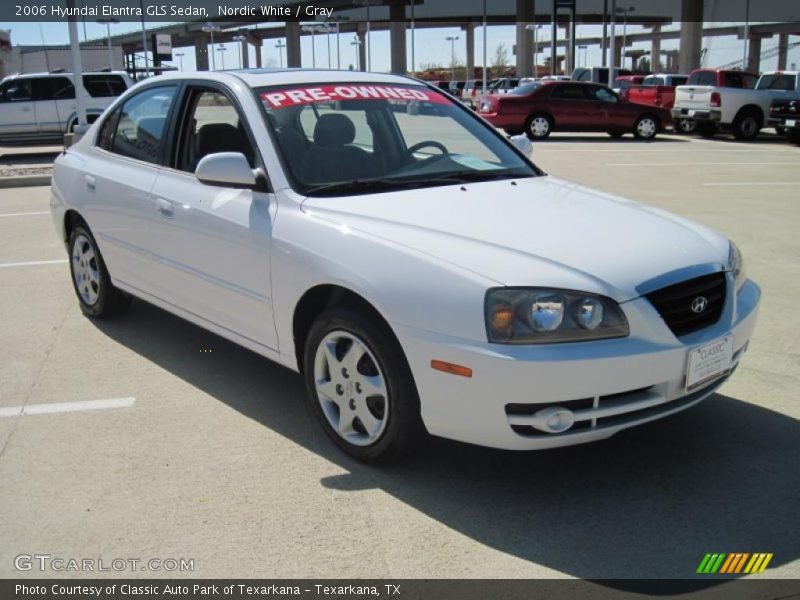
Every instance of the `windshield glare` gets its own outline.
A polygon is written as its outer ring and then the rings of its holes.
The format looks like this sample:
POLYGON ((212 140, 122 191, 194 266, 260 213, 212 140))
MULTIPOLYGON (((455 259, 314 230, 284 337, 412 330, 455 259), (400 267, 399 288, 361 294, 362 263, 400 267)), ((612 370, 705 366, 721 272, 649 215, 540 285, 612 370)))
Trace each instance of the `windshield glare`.
POLYGON ((540 174, 505 142, 477 118, 436 91, 417 85, 335 83, 256 89, 266 111, 267 120, 293 181, 293 187, 301 194, 337 194, 362 193, 495 179, 503 177, 528 177, 540 174))

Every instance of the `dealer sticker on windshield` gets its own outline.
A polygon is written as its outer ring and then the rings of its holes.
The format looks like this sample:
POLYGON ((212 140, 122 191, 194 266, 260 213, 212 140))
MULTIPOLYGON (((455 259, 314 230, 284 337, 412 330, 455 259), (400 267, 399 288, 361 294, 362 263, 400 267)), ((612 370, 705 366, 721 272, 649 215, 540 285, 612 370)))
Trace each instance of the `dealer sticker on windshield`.
POLYGON ((732 365, 734 337, 730 335, 689 351, 686 381, 686 391, 690 392, 712 381, 729 373, 732 365))

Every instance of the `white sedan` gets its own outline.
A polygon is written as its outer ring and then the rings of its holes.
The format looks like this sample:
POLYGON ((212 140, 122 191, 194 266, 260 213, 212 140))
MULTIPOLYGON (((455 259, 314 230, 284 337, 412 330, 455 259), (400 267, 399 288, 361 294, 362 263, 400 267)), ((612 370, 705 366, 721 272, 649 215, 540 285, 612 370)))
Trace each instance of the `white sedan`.
POLYGON ((556 447, 596 440, 690 407, 717 390, 741 360, 755 325, 760 289, 745 276, 740 252, 726 237, 680 217, 547 176, 526 157, 524 140, 507 140, 479 117, 425 83, 404 77, 354 72, 250 71, 160 76, 137 85, 110 107, 82 140, 56 159, 50 202, 55 225, 69 252, 73 284, 83 313, 97 319, 122 312, 134 295, 303 374, 310 404, 331 439, 352 456, 375 461, 398 457, 417 446, 426 433, 492 447, 521 450, 556 447))

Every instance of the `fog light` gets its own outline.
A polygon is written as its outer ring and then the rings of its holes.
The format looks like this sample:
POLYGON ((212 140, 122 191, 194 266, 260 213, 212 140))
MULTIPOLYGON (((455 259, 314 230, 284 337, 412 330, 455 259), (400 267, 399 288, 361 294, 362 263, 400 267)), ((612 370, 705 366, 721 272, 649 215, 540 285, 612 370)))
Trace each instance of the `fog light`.
POLYGON ((574 413, 566 408, 560 407, 548 407, 535 413, 536 422, 532 423, 533 427, 541 431, 548 433, 561 433, 571 428, 575 422, 574 413))

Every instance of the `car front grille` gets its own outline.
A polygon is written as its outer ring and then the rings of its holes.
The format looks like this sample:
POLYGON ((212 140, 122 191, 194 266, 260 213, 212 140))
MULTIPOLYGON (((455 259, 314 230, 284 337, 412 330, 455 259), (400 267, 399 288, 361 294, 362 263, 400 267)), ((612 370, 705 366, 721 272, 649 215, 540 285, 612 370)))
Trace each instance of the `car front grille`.
POLYGON ((726 276, 724 272, 720 272, 684 281, 652 292, 645 296, 659 313, 672 332, 678 337, 694 332, 712 325, 719 320, 724 306, 726 294, 726 276))

